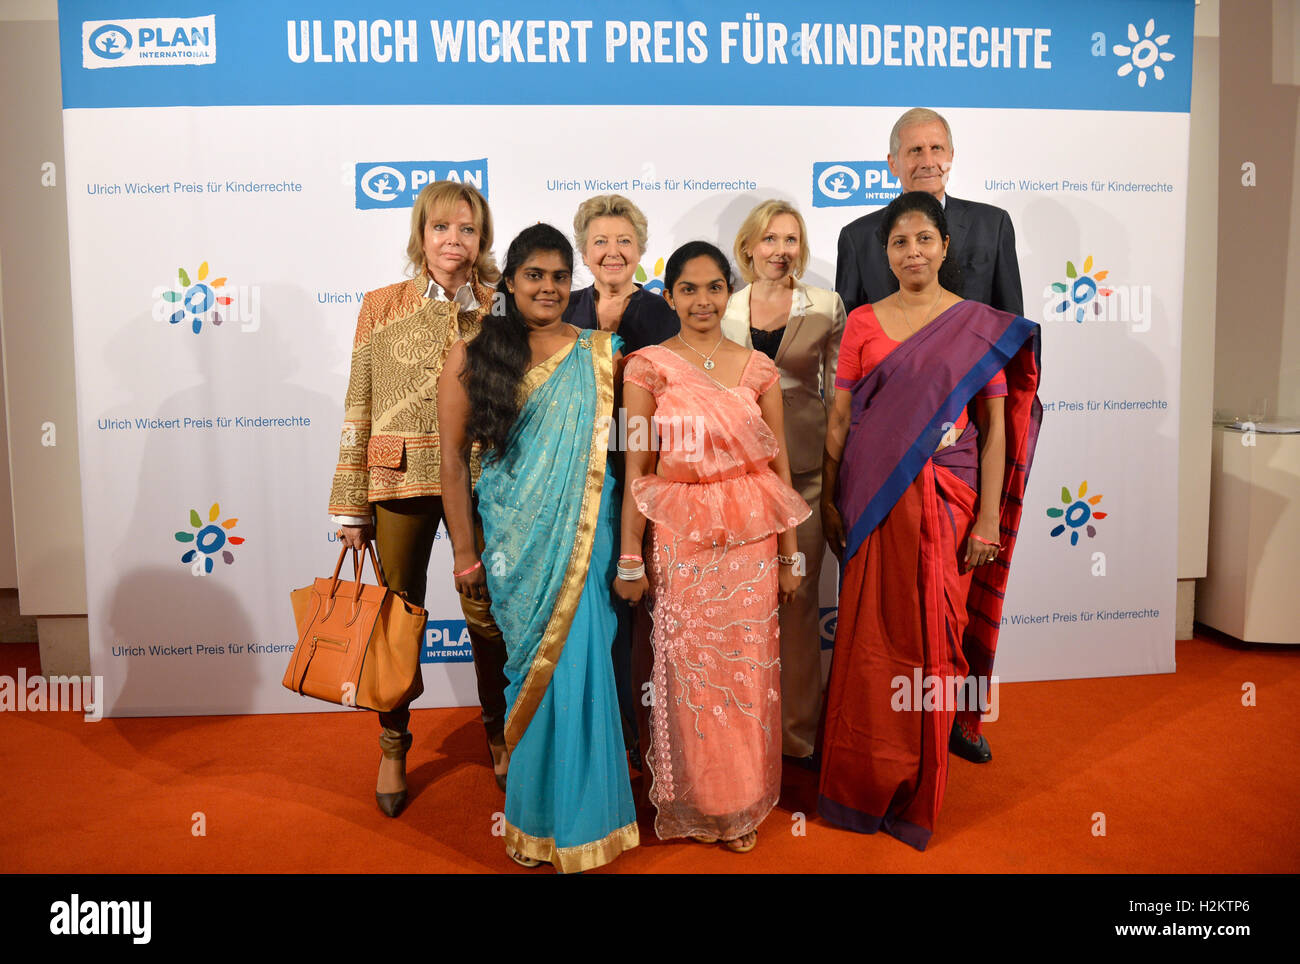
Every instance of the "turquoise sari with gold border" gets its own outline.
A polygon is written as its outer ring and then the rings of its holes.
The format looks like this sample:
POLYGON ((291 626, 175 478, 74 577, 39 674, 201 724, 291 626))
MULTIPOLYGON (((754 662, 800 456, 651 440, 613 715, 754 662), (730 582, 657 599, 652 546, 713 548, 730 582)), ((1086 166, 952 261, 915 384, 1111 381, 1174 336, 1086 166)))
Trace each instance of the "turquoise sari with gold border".
POLYGON ((492 613, 507 644, 508 711, 505 736, 511 753, 506 795, 506 844, 522 855, 552 863, 562 873, 598 867, 639 843, 611 657, 611 645, 618 625, 611 593, 621 498, 607 461, 609 424, 614 401, 614 355, 622 341, 607 332, 583 330, 576 341, 526 373, 521 388, 526 398, 500 457, 486 460, 476 489, 486 542, 484 556, 492 613))

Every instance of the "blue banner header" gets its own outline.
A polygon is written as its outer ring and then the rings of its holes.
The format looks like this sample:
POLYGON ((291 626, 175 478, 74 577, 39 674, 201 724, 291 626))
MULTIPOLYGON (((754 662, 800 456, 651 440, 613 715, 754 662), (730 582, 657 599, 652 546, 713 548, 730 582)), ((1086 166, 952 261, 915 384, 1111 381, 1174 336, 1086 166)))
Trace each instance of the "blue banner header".
POLYGON ((193 105, 508 104, 929 106, 1186 112, 1190 109, 1194 0, 1095 0, 1087 4, 937 0, 914 8, 875 0, 814 0, 796 5, 757 2, 707 4, 654 0, 630 9, 626 20, 596 16, 596 4, 561 0, 544 5, 511 0, 447 7, 400 1, 383 7, 384 19, 374 19, 374 4, 336 0, 314 3, 239 0, 115 3, 118 19, 104 20, 105 6, 93 0, 64 0, 59 4, 64 108, 95 108, 193 105))

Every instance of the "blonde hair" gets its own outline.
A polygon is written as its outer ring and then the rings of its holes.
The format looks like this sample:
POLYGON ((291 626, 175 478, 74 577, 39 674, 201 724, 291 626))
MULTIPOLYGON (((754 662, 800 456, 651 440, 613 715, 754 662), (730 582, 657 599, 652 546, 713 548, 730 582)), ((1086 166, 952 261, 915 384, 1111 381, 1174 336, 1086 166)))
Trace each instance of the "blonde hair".
POLYGON ((910 127, 937 121, 944 127, 948 139, 949 151, 953 150, 951 129, 945 118, 934 110, 919 107, 910 109, 900 116, 891 130, 889 145, 889 153, 896 158, 901 148, 901 134, 903 130, 910 127))
POLYGON ((424 230, 429 219, 437 215, 452 213, 460 201, 467 203, 479 233, 479 252, 474 268, 480 283, 493 285, 500 279, 500 273, 491 251, 493 232, 491 213, 485 198, 473 185, 444 180, 432 182, 420 192, 412 208, 410 236, 406 253, 411 271, 417 278, 428 272, 424 251, 424 230))
POLYGON ((776 216, 788 214, 794 217, 799 227, 799 253, 793 267, 793 275, 796 279, 802 276, 810 257, 806 226, 801 214, 792 204, 784 200, 772 199, 761 203, 751 210, 743 222, 736 236, 733 248, 738 271, 746 282, 752 283, 756 277, 752 264, 752 253, 748 248, 765 231, 776 216))
POLYGON ((575 242, 579 254, 585 256, 588 231, 591 221, 599 217, 620 217, 626 219, 633 227, 637 240, 640 255, 645 253, 648 239, 648 222, 642 211, 629 198, 616 194, 594 196, 582 202, 579 206, 573 220, 575 242))

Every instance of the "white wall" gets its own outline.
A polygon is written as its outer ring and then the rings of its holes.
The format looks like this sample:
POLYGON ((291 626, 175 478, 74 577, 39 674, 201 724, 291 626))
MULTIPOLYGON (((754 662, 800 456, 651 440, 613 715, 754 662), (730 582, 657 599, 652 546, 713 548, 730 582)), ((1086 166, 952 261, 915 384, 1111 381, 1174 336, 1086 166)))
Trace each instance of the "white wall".
POLYGON ((1183 307, 1179 474, 1178 579, 1183 580, 1205 576, 1209 509, 1209 475, 1214 388, 1215 330, 1217 293, 1219 136, 1219 12, 1217 0, 1206 0, 1197 6, 1190 136, 1186 255, 1183 307))

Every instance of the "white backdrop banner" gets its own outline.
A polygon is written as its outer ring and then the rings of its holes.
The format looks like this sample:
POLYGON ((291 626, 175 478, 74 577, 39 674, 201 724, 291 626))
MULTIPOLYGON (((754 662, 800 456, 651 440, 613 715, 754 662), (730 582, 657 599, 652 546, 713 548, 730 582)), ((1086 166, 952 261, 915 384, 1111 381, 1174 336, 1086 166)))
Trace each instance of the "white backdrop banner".
MULTIPOLYGON (((527 3, 505 0, 456 9, 477 19, 430 18, 428 5, 398 1, 378 21, 360 0, 311 4, 242 1, 116 4, 110 22, 99 3, 60 3, 66 162, 92 667, 103 676, 109 715, 158 715, 323 710, 279 686, 295 637, 287 593, 331 568, 338 550, 326 512, 357 310, 363 291, 401 280, 411 198, 432 179, 470 180, 487 194, 497 222, 498 259, 517 230, 542 219, 568 232, 577 203, 595 193, 624 192, 647 212, 651 235, 641 274, 660 290, 664 258, 684 240, 710 238, 727 251, 746 212, 768 197, 792 200, 807 218, 812 254, 806 280, 832 288, 838 230, 900 191, 885 163, 890 128, 903 108, 926 105, 944 111, 955 134, 951 193, 1007 208, 1015 225, 1027 315, 1043 324, 1043 425, 1005 608, 997 671, 1004 681, 1173 671, 1180 330, 1193 24, 1193 0, 1097 0, 1087 5, 937 1, 911 12, 880 2, 706 4, 654 0, 636 7, 637 19, 602 19, 587 2, 527 3)), ((476 703, 468 639, 449 575, 451 554, 443 537, 431 559, 422 706, 476 703)), ((833 633, 834 566, 826 567, 824 632, 833 633)))

